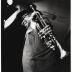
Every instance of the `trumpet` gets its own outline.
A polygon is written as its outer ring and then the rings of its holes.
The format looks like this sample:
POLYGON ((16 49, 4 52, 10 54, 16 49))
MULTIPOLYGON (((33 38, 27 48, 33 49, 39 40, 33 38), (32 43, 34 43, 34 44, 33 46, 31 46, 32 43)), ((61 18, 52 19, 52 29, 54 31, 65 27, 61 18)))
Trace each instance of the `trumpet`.
POLYGON ((29 21, 31 24, 31 20, 32 21, 36 22, 36 26, 38 31, 38 35, 44 42, 44 43, 47 47, 48 48, 54 51, 56 50, 56 46, 59 50, 60 52, 60 59, 62 59, 68 55, 68 52, 64 50, 54 35, 54 34, 51 23, 50 22, 46 23, 41 14, 37 9, 36 11, 36 8, 32 5, 30 5, 31 10, 32 8, 32 13, 28 14, 30 15, 25 14, 27 15, 23 15, 23 19, 24 19, 22 23, 25 25, 26 23, 28 26, 29 21))

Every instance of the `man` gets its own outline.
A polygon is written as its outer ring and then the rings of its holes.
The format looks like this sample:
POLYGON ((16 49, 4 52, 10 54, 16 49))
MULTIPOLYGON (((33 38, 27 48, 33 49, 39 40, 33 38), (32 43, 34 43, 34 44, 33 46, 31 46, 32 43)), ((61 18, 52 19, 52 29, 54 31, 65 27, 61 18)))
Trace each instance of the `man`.
MULTIPOLYGON (((25 38, 26 36, 26 39, 23 51, 23 55, 22 60, 23 68, 24 72, 54 72, 52 71, 57 72, 58 67, 58 64, 57 59, 59 61, 57 57, 56 59, 56 57, 53 51, 48 52, 48 49, 45 47, 44 46, 39 37, 38 38, 38 33, 36 27, 36 23, 34 22, 32 23, 31 23, 26 27, 28 27, 26 33, 25 38)), ((18 6, 18 11, 20 11, 19 8, 18 6)), ((59 69, 58 71, 59 72, 59 69)))
POLYGON ((26 72, 54 72, 52 71, 56 72, 58 72, 56 71, 60 68, 58 68, 58 64, 57 59, 59 62, 59 58, 56 58, 55 53, 53 50, 49 51, 49 48, 45 47, 43 42, 41 40, 39 36, 38 37, 38 32, 37 27, 36 29, 37 23, 35 22, 30 20, 31 18, 30 14, 29 16, 24 17, 24 21, 22 22, 26 22, 23 24, 25 25, 27 29, 25 37, 26 38, 24 47, 23 52, 22 61, 23 67, 23 71, 26 72), (27 19, 27 23, 26 21, 27 19))

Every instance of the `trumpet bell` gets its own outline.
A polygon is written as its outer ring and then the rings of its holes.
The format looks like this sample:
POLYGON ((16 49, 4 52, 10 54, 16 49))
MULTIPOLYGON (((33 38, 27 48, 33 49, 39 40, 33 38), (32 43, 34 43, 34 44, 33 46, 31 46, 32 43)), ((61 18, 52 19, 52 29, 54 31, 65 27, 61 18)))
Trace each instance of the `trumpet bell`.
POLYGON ((63 59, 69 55, 69 52, 68 52, 63 49, 62 48, 60 55, 61 53, 60 59, 63 59))

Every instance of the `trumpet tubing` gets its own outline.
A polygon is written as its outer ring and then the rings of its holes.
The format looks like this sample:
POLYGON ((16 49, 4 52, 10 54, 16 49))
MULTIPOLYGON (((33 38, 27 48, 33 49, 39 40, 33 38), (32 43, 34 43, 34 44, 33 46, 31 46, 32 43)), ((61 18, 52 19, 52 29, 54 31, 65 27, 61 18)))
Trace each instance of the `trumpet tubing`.
MULTIPOLYGON (((35 23, 38 25, 36 25, 38 32, 39 37, 44 40, 45 45, 50 49, 54 50, 54 52, 56 47, 59 49, 61 57, 60 55, 61 60, 62 59, 67 55, 67 51, 64 50, 61 46, 59 42, 57 41, 55 36, 54 35, 52 27, 49 21, 48 24, 46 23, 42 16, 38 11, 33 8, 33 6, 29 7, 32 8, 33 12, 32 11, 31 16, 30 14, 28 19, 31 19, 29 21, 37 22, 35 23), (34 18, 36 15, 36 19, 34 18)), ((28 16, 27 14, 26 18, 28 16)), ((25 18, 24 17, 24 19, 25 19, 25 18)), ((27 20, 27 22, 28 22, 28 21, 27 20)))

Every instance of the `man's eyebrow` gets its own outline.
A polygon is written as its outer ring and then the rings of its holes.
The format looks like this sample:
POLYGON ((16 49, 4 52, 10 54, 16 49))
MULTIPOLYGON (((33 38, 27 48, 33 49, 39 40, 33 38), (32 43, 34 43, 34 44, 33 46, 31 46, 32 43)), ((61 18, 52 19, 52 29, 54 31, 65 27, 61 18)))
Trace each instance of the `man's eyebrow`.
POLYGON ((40 11, 43 13, 41 14, 48 15, 55 15, 55 12, 44 11, 40 11))
POLYGON ((52 20, 56 19, 56 14, 55 13, 51 13, 47 11, 41 11, 43 17, 48 19, 52 19, 52 20))

